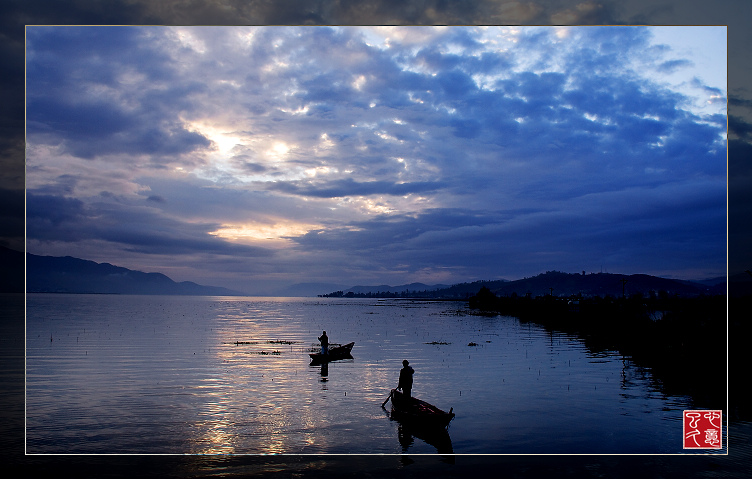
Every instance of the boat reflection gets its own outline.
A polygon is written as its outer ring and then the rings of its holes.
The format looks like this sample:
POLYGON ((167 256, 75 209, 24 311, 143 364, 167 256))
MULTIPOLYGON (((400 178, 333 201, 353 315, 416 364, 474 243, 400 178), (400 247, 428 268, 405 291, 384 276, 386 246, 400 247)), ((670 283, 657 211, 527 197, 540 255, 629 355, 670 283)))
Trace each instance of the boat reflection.
POLYGON ((432 446, 436 449, 437 454, 453 454, 453 448, 451 439, 447 430, 442 428, 431 430, 421 430, 409 425, 400 423, 398 426, 398 439, 401 446, 403 453, 407 453, 409 449, 413 444, 416 437, 419 439, 432 446))
POLYGON ((397 431, 398 439, 403 453, 407 453, 417 438, 436 449, 436 454, 447 455, 453 455, 453 448, 451 438, 446 427, 442 427, 422 426, 403 419, 392 411, 391 412, 382 406, 382 408, 390 419, 398 423, 397 431))

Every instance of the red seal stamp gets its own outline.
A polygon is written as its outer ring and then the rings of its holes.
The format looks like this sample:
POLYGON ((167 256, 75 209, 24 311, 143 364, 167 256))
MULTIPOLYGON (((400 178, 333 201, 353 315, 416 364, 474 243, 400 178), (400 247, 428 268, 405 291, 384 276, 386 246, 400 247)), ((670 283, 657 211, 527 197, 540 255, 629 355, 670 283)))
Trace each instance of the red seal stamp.
POLYGON ((683 413, 683 444, 684 449, 722 449, 722 411, 718 410, 685 410, 683 413))

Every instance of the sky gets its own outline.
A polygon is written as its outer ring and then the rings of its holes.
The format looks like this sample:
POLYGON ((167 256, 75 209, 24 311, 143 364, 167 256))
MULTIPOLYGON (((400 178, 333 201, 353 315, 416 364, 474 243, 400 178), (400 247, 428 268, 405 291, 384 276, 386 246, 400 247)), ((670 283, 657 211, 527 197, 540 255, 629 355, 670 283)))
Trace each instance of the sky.
POLYGON ((530 277, 546 271, 636 273, 684 279, 699 279, 726 275, 727 128, 726 27, 553 26, 503 27, 298 27, 30 26, 26 30, 26 249, 33 254, 77 257, 255 294, 267 294, 294 283, 370 284, 443 283, 530 277))

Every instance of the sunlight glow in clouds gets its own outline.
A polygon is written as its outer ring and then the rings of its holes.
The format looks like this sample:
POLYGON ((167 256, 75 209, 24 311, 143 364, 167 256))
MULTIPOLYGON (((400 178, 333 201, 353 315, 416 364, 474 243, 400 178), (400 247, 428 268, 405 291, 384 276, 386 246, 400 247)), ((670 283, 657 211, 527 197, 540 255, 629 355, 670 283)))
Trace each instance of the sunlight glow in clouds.
POLYGON ((260 242, 276 242, 280 243, 277 247, 281 247, 290 242, 289 237, 303 235, 313 230, 320 229, 322 225, 310 225, 299 223, 288 222, 284 220, 278 223, 270 224, 259 223, 239 225, 223 225, 216 231, 209 232, 209 234, 234 242, 254 244, 260 242))
POLYGON ((291 149, 288 145, 283 142, 276 142, 272 147, 267 153, 269 157, 275 160, 280 160, 285 158, 285 157, 291 149))
POLYGON ((186 124, 186 129, 197 133, 209 139, 216 145, 218 154, 221 157, 226 157, 230 155, 233 148, 241 144, 240 138, 233 133, 225 131, 222 129, 204 124, 194 122, 186 124))
POLYGON ((675 46, 660 27, 29 27, 27 35, 27 227, 30 252, 61 251, 89 259, 118 262, 111 254, 156 269, 155 254, 203 266, 207 276, 226 277, 223 260, 245 270, 230 287, 244 290, 263 283, 270 270, 278 280, 358 282, 361 277, 398 285, 422 278, 443 278, 443 282, 527 276, 554 269, 566 271, 596 270, 606 263, 611 271, 690 276, 720 276, 725 264, 726 104, 724 27, 684 27, 681 38, 694 37, 693 49, 675 46), (140 227, 124 232, 123 222, 140 227), (109 247, 91 249, 92 241, 109 247))

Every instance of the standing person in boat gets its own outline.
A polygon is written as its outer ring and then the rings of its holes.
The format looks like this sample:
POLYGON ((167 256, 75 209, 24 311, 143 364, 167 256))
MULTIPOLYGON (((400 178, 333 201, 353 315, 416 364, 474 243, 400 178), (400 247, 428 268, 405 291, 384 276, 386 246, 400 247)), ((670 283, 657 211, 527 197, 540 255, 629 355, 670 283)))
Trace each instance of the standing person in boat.
POLYGON ((413 383, 413 379, 414 369, 409 366, 409 362, 406 360, 402 360, 403 367, 400 371, 398 385, 397 389, 401 389, 407 397, 411 397, 411 391, 413 383))
POLYGON ((318 338, 321 344, 321 354, 326 355, 328 354, 328 350, 329 344, 328 337, 325 330, 324 332, 323 330, 323 335, 318 338))

